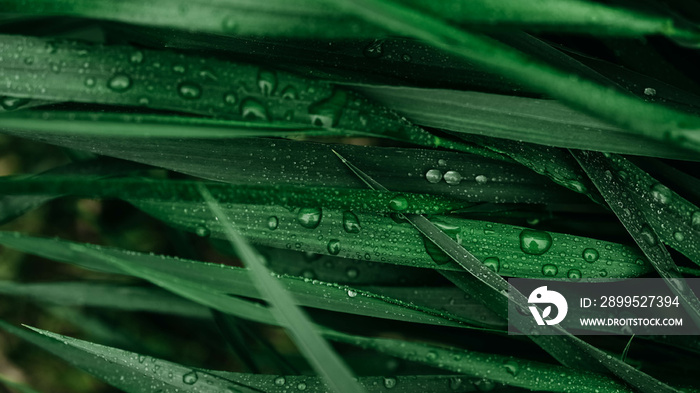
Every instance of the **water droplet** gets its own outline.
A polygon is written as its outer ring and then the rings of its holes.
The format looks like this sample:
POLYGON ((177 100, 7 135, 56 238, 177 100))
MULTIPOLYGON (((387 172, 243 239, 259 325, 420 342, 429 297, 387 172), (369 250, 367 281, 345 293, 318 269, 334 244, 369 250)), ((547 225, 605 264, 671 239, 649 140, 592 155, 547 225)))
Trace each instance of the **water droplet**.
POLYGON ((459 377, 451 377, 449 381, 449 386, 451 390, 457 390, 461 388, 463 383, 463 379, 459 377))
POLYGON ((306 390, 307 386, 304 382, 300 382, 299 384, 298 382, 297 389, 300 390, 306 390))
POLYGON ((132 81, 130 77, 126 74, 118 73, 113 76, 108 82, 108 87, 112 90, 116 92, 123 92, 129 89, 132 85, 132 81))
POLYGON ((257 84, 263 96, 270 96, 275 90, 277 86, 277 76, 275 72, 270 70, 260 69, 257 76, 257 84))
POLYGON ((241 105, 241 114, 244 120, 250 121, 261 120, 269 121, 269 115, 265 106, 258 101, 252 98, 245 98, 241 105))
POLYGON ((129 60, 132 64, 140 64, 142 63, 144 59, 144 55, 142 51, 138 50, 131 53, 129 60))
POLYGON ((459 172, 455 171, 449 171, 444 174, 444 178, 447 184, 454 185, 459 185, 462 179, 462 176, 459 172))
POLYGON ((34 62, 34 58, 32 57, 27 57, 24 59, 24 63, 27 65, 32 65, 34 62))
POLYGON ((519 235, 520 241, 520 249, 527 254, 535 255, 539 255, 543 254, 549 250, 552 244, 552 236, 547 232, 527 229, 523 229, 519 235))
MULTIPOLYGON (((449 256, 436 245, 425 237, 423 237, 424 246, 427 253, 436 264, 441 265, 452 261, 452 258, 449 256)), ((431 220, 436 226, 456 242, 460 245, 462 242, 461 233, 461 229, 459 226, 447 224, 436 219, 431 220)))
POLYGON ((519 373, 520 369, 520 365, 515 361, 513 360, 509 360, 505 362, 504 366, 507 372, 512 375, 515 376, 519 373))
POLYGON ((676 241, 681 242, 685 239, 685 235, 681 232, 679 231, 675 231, 677 232, 674 232, 673 236, 676 241))
POLYGON ((5 96, 0 98, 0 107, 7 111, 14 110, 19 108, 26 104, 30 101, 29 99, 5 96))
POLYGON ((282 386, 285 385, 286 381, 285 377, 281 376, 276 378, 275 377, 274 384, 278 386, 282 386))
POLYGON ((403 54, 402 57, 401 57, 404 62, 410 62, 412 60, 410 55, 406 54, 403 54))
POLYGON ((500 262, 499 258, 495 257, 487 257, 483 262, 484 265, 493 271, 497 273, 499 272, 500 268, 500 262))
POLYGON ((668 204, 671 199, 671 191, 667 187, 660 183, 655 183, 651 188, 651 193, 654 200, 659 203, 664 204, 668 204))
POLYGON ((292 86, 287 86, 282 90, 281 94, 283 99, 296 100, 298 97, 298 93, 296 88, 292 86))
POLYGON ((300 209, 297 215, 297 222, 302 226, 309 229, 314 229, 318 227, 320 223, 322 216, 322 212, 321 208, 315 207, 308 207, 300 209))
POLYGON ((651 228, 646 224, 644 224, 641 229, 640 234, 640 236, 644 242, 651 246, 653 246, 657 244, 657 240, 656 236, 651 228))
POLYGON ((192 100, 200 98, 202 91, 200 86, 194 83, 190 82, 183 82, 178 85, 178 93, 181 98, 185 99, 192 100))
POLYGON ((602 277, 606 277, 608 274, 607 270, 603 269, 599 271, 599 276, 602 277))
POLYGON ((655 89, 650 87, 646 87, 644 90, 644 94, 648 96, 654 96, 656 95, 656 91, 655 89))
POLYGON ((361 230, 361 228, 358 217, 354 213, 350 211, 345 211, 343 214, 343 226, 346 232, 351 233, 359 233, 361 230))
POLYGON ((268 219, 267 224, 267 226, 269 230, 273 230, 277 229, 279 224, 279 220, 278 217, 274 216, 270 216, 268 219))
POLYGON ((352 298, 356 297, 357 296, 357 292, 353 290, 347 290, 347 295, 352 298))
POLYGON ((479 184, 484 184, 488 182, 488 178, 486 176, 482 175, 477 175, 475 178, 476 183, 479 184))
POLYGON ((186 72, 186 67, 181 64, 177 64, 173 65, 172 69, 174 72, 182 74, 186 72))
POLYGON ((406 198, 402 196, 397 196, 390 200, 388 207, 392 210, 397 211, 404 211, 409 208, 408 207, 408 202, 406 198))
POLYGON ((238 22, 236 17, 232 15, 228 15, 223 18, 221 26, 222 27, 222 31, 226 33, 233 33, 237 30, 238 26, 238 22))
POLYGON ((544 276, 551 277, 556 276, 558 272, 558 268, 556 265, 552 264, 544 264, 542 268, 542 273, 544 276))
POLYGON ((349 267, 346 271, 346 274, 348 278, 353 279, 357 278, 359 275, 359 270, 353 267, 349 267))
POLYGON ((376 39, 366 47, 363 51, 364 56, 368 58, 375 59, 381 57, 383 54, 383 40, 376 39))
POLYGON ((387 389, 391 389, 395 387, 397 383, 397 382, 396 378, 390 377, 385 377, 383 378, 384 386, 387 389))
POLYGON ((584 260, 590 263, 592 263, 598 260, 599 258, 599 253, 596 249, 592 248, 587 248, 583 250, 582 256, 584 260))
POLYGON ((224 94, 224 103, 228 105, 233 105, 237 104, 238 100, 238 98, 236 94, 232 92, 231 92, 224 94))
POLYGON ((209 237, 211 233, 211 231, 205 226, 198 226, 195 228, 195 232, 197 236, 202 237, 209 237))
POLYGON ((96 83, 95 79, 91 77, 87 77, 89 78, 86 78, 84 84, 85 86, 91 88, 89 87, 94 87, 96 83))
POLYGON ((443 176, 442 172, 438 169, 431 169, 426 172, 425 177, 428 182, 433 184, 438 183, 442 180, 443 176))
POLYGON ((196 371, 192 371, 188 373, 183 375, 183 381, 185 384, 192 385, 196 383, 198 379, 198 375, 197 375, 196 371))
POLYGON ((693 230, 700 231, 700 211, 696 211, 691 214, 691 216, 690 225, 693 230))
POLYGON ((61 65, 59 63, 51 62, 50 64, 50 68, 52 72, 56 73, 60 73, 61 69, 61 65))
POLYGON ((568 278, 572 281, 580 281, 582 277, 582 274, 580 270, 576 269, 570 269, 567 273, 567 278, 568 278))
POLYGON ((434 351, 430 350, 432 351, 428 351, 428 352, 426 355, 426 359, 429 361, 433 361, 437 360, 438 356, 438 354, 434 351))
POLYGON ((327 245, 327 249, 330 255, 338 255, 341 249, 340 242, 338 239, 330 239, 327 245))
POLYGON ((311 121, 314 126, 325 127, 332 127, 337 125, 347 102, 347 92, 340 90, 334 90, 333 94, 329 97, 313 104, 309 106, 308 112, 311 118, 311 121))

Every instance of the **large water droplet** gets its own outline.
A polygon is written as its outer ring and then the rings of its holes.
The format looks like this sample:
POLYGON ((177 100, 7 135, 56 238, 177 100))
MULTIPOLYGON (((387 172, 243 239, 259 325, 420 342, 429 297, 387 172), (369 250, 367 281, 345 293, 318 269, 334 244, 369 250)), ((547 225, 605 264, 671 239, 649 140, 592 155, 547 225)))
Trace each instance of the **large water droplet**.
POLYGON ((396 196, 390 200, 388 207, 392 210, 397 211, 404 211, 409 208, 408 207, 408 202, 406 198, 402 196, 396 196))
POLYGON ((496 257, 487 257, 483 262, 484 265, 493 271, 497 273, 499 272, 500 268, 500 259, 496 257))
POLYGON ((463 177, 462 176, 459 172, 455 171, 449 171, 444 174, 444 178, 447 184, 454 185, 459 185, 463 177))
POLYGON ((95 78, 89 77, 85 79, 84 84, 86 87, 90 88, 95 86, 96 84, 95 78))
POLYGON ((258 101, 252 98, 245 98, 241 105, 241 114, 244 120, 250 121, 261 120, 269 121, 269 115, 265 106, 258 101))
POLYGON ((641 229, 640 234, 640 236, 644 242, 651 246, 653 246, 657 244, 657 238, 652 229, 646 224, 644 224, 641 229))
POLYGON ((520 249, 527 254, 535 255, 539 255, 543 254, 549 250, 552 244, 552 237, 548 232, 527 229, 523 229, 520 234, 520 249))
POLYGON ((195 234, 200 237, 209 237, 211 233, 211 232, 207 227, 202 225, 203 226, 197 226, 195 229, 195 234))
POLYGON ((142 63, 144 59, 144 55, 142 51, 138 50, 137 50, 133 52, 132 52, 130 56, 129 61, 133 64, 140 64, 142 63))
POLYGON ((364 48, 363 53, 365 57, 373 59, 381 57, 383 54, 383 40, 377 39, 364 48))
POLYGON ((463 384, 463 379, 459 377, 451 377, 449 381, 449 386, 451 390, 457 390, 461 388, 463 384))
POLYGON ((567 273, 567 278, 568 278, 572 281, 577 282, 575 281, 580 281, 582 277, 582 274, 580 270, 576 269, 570 269, 567 273))
POLYGON ((292 86, 286 86, 282 91, 281 95, 282 95, 283 99, 296 100, 298 97, 298 93, 296 88, 292 86))
POLYGON ((488 182, 488 178, 486 176, 482 175, 477 175, 475 178, 476 183, 478 184, 482 184, 482 185, 487 183, 488 182))
POLYGON ((556 276, 558 272, 558 268, 556 265, 552 264, 544 264, 542 268, 542 273, 544 276, 551 277, 556 276))
POLYGON ((583 250, 582 256, 584 260, 590 263, 592 263, 598 260, 599 258, 599 253, 596 249, 592 248, 587 248, 583 250))
POLYGON ((334 90, 333 94, 329 97, 313 104, 309 106, 309 110, 308 111, 313 125, 321 127, 332 127, 338 124, 344 108, 347 102, 348 97, 346 92, 341 90, 334 90))
POLYGON ((434 351, 431 350, 427 352, 426 357, 427 360, 432 362, 433 361, 437 360, 438 356, 438 354, 434 351))
POLYGON ((361 229, 360 223, 358 218, 353 212, 349 211, 345 211, 343 214, 343 226, 346 232, 351 233, 359 233, 361 229))
POLYGON ((692 229, 697 230, 695 231, 700 231, 700 211, 696 211, 691 214, 691 222, 690 224, 692 229))
POLYGON ((302 391, 305 390, 306 390, 307 386, 304 382, 299 382, 297 385, 297 389, 302 391))
POLYGON ((202 91, 200 86, 194 83, 190 82, 182 82, 177 86, 178 93, 180 97, 185 99, 192 100, 198 99, 202 95, 202 91))
POLYGON ((197 375, 196 371, 191 371, 191 372, 184 374, 182 379, 185 384, 192 385, 196 383, 198 379, 198 375, 197 375))
POLYGON ((353 298, 357 296, 357 292, 353 290, 349 289, 348 291, 347 289, 347 293, 348 297, 349 297, 353 298))
POLYGON ((282 386, 285 385, 286 381, 285 377, 281 376, 276 378, 275 377, 274 384, 278 386, 282 386))
POLYGON ((277 229, 279 224, 279 220, 278 217, 274 216, 270 216, 268 219, 267 224, 267 226, 269 230, 273 230, 277 229))
POLYGON ((659 203, 664 204, 668 204, 671 199, 671 191, 667 187, 660 183, 655 183, 651 188, 651 194, 654 200, 659 203))
POLYGON ((269 96, 273 93, 277 86, 277 76, 275 72, 270 70, 260 69, 257 76, 257 84, 263 96, 269 96))
POLYGON ((438 169, 431 169, 426 172, 425 176, 426 180, 430 183, 438 183, 442 180, 443 176, 442 172, 438 169))
POLYGON ((131 78, 127 75, 122 73, 118 73, 113 76, 108 82, 108 88, 116 92, 123 92, 127 90, 132 86, 132 82, 131 78))
POLYGON ((650 96, 654 96, 656 95, 656 91, 655 89, 650 87, 646 87, 643 92, 644 92, 645 95, 650 96))
POLYGON ((318 227, 320 223, 322 216, 322 209, 317 207, 307 207, 300 209, 297 215, 297 222, 304 227, 310 229, 314 229, 318 227))
POLYGON ((341 249, 340 241, 337 239, 331 239, 327 244, 327 249, 330 255, 338 255, 341 249))
POLYGON ((684 241, 685 237, 685 236, 682 232, 678 231, 677 231, 673 233, 673 236, 676 241, 680 242, 684 241))
POLYGON ((236 105, 238 101, 238 98, 236 94, 232 92, 230 92, 225 94, 223 99, 225 104, 228 105, 236 105))
POLYGON ((8 111, 17 109, 28 103, 30 101, 29 99, 5 96, 0 98, 0 105, 4 110, 8 111))
POLYGON ((385 377, 384 379, 383 377, 384 387, 387 389, 391 389, 395 387, 397 383, 397 382, 396 378, 390 377, 385 377))
POLYGON ((520 365, 515 361, 513 360, 509 360, 505 362, 504 366, 507 372, 512 375, 515 376, 519 373, 520 369, 520 365))

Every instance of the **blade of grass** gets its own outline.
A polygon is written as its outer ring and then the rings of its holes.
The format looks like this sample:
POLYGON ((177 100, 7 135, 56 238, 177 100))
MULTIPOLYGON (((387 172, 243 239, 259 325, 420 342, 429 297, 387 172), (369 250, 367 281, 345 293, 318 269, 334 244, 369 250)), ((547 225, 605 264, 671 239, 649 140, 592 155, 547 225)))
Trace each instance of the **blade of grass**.
POLYGON ((13 381, 0 374, 0 383, 3 384, 9 388, 15 389, 18 393, 40 393, 27 385, 22 383, 16 382, 13 381))
MULTIPOLYGON (((678 268, 652 226, 649 225, 649 217, 657 215, 657 211, 649 209, 646 205, 636 202, 630 190, 638 185, 630 185, 621 179, 619 174, 610 163, 611 160, 601 153, 573 150, 572 153, 579 162, 606 200, 612 210, 620 220, 636 243, 645 254, 658 273, 666 282, 673 292, 683 300, 682 304, 695 324, 700 326, 700 301, 688 286, 678 268)), ((657 188, 657 199, 662 198, 658 193, 664 191, 657 188)))
POLYGON ((251 270, 251 274, 256 286, 264 296, 271 304, 273 315, 285 327, 301 352, 319 375, 323 377, 330 388, 335 391, 342 392, 362 392, 366 390, 353 378, 352 372, 322 336, 315 332, 312 322, 291 298, 291 294, 276 280, 270 276, 270 272, 262 262, 262 258, 237 231, 233 223, 227 217, 205 185, 200 184, 198 189, 214 217, 222 222, 228 239, 236 250, 247 267, 251 270))
MULTIPOLYGON (((549 340, 541 340, 535 341, 555 356, 571 351, 578 347, 582 352, 572 357, 556 358, 566 364, 576 365, 585 369, 599 369, 598 363, 607 368, 610 372, 644 392, 677 392, 677 390, 658 380, 618 360, 607 355, 602 351, 570 334, 557 325, 549 327, 567 335, 560 337, 554 336, 549 340)), ((406 217, 418 231, 422 233, 432 242, 468 272, 471 277, 475 278, 489 290, 484 292, 486 296, 495 299, 507 298, 512 301, 522 310, 527 310, 527 300, 520 292, 509 286, 507 282, 490 269, 484 266, 476 257, 422 216, 407 215, 406 217)), ((336 152, 335 153, 348 168, 372 188, 385 189, 384 187, 345 159, 336 152)), ((486 302, 496 313, 503 312, 501 302, 495 303, 486 302)))

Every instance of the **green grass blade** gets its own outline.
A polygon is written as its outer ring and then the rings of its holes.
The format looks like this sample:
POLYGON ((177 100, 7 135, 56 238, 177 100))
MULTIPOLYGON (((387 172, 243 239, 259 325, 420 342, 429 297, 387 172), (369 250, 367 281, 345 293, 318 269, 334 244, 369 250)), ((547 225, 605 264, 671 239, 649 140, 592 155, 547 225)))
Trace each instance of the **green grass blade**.
POLYGON ((350 10, 377 24, 397 33, 421 39, 437 47, 470 60, 485 68, 550 95, 575 108, 594 115, 610 123, 664 143, 673 143, 696 151, 700 150, 700 139, 695 138, 700 121, 698 117, 683 113, 658 105, 648 103, 618 90, 608 88, 565 72, 489 38, 462 30, 446 23, 442 20, 405 5, 383 0, 356 0, 350 10))
MULTIPOLYGON (((664 278, 672 291, 683 299, 683 305, 688 311, 696 325, 700 326, 700 301, 689 287, 665 246, 660 240, 655 230, 650 226, 648 217, 655 216, 657 212, 638 202, 630 195, 631 191, 636 186, 628 186, 620 177, 619 172, 615 171, 608 158, 601 153, 581 151, 572 151, 573 154, 598 188, 612 210, 617 216, 640 248, 645 254, 660 276, 664 278)), ((649 191, 655 195, 657 200, 666 197, 665 190, 658 187, 649 191)))
POLYGON ((580 370, 522 359, 516 357, 482 353, 452 348, 446 349, 437 346, 392 339, 359 337, 331 331, 327 336, 334 340, 387 354, 411 361, 416 361, 432 367, 436 367, 472 377, 485 378, 494 382, 504 383, 508 385, 538 391, 576 393, 633 392, 629 387, 607 376, 580 370))
POLYGON ((370 86, 360 86, 359 91, 396 111, 418 125, 463 133, 515 140, 551 146, 674 159, 699 160, 697 153, 660 144, 655 140, 640 137, 630 132, 574 110, 557 101, 474 92, 404 87, 370 86))
MULTIPOLYGON (((192 295, 203 296, 216 291, 209 301, 219 304, 227 299, 218 294, 230 294, 266 300, 251 282, 250 274, 244 269, 239 268, 127 251, 62 240, 36 238, 23 236, 19 234, 3 232, 0 236, 0 244, 35 255, 91 269, 120 274, 128 274, 174 286, 184 283, 181 289, 191 291, 192 295), (123 269, 125 265, 132 270, 126 273, 123 269)), ((467 323, 480 324, 478 315, 472 316, 473 320, 467 320, 451 314, 412 305, 405 301, 375 294, 371 292, 340 285, 319 285, 299 277, 279 276, 286 289, 294 294, 294 298, 303 306, 366 316, 421 323, 459 327, 464 327, 467 323), (353 292, 356 296, 348 296, 348 292, 353 292)))
MULTIPOLYGON (((1 195, 69 195, 83 197, 119 198, 128 200, 166 201, 201 203, 203 198, 191 190, 202 182, 177 180, 141 179, 87 179, 75 175, 59 176, 44 175, 38 178, 12 177, 0 178, 1 195)), ((243 185, 232 185, 217 183, 206 184, 220 203, 293 206, 312 206, 318 208, 344 209, 356 211, 391 212, 390 203, 400 194, 391 192, 379 192, 363 189, 302 187, 286 187, 243 185)), ((426 194, 400 193, 409 206, 404 210, 418 213, 437 214, 470 207, 471 203, 426 194)))
MULTIPOLYGON (((292 210, 278 206, 242 205, 222 208, 233 222, 237 222, 246 237, 254 243, 272 247, 385 263, 424 268, 459 271, 460 267, 424 240, 423 236, 404 221, 396 221, 390 216, 358 212, 354 214, 363 229, 356 233, 346 231, 344 226, 345 210, 323 209, 318 227, 311 229, 299 224, 299 214, 305 210, 292 210), (372 230, 374 237, 364 238, 364 231, 372 230)), ((434 222, 464 244, 468 244, 479 259, 496 258, 488 263, 501 275, 514 277, 587 279, 603 276, 610 278, 636 277, 651 271, 650 265, 637 249, 619 244, 559 233, 547 233, 517 226, 445 216, 434 216, 434 222), (545 253, 528 249, 528 239, 533 236, 553 240, 545 253)), ((215 238, 224 238, 222 224, 208 217, 199 204, 170 202, 166 204, 154 202, 132 201, 137 207, 177 228, 193 232, 204 232, 215 238)))
POLYGON ((26 385, 22 383, 15 382, 9 379, 2 375, 0 375, 0 383, 6 386, 15 390, 20 393, 39 393, 39 392, 26 385))
MULTIPOLYGON (((407 215, 407 217, 415 227, 425 235, 432 242, 468 272, 472 277, 489 289, 489 296, 496 299, 507 298, 515 303, 517 307, 526 310, 527 299, 520 293, 509 286, 507 282, 493 271, 482 264, 476 257, 424 217, 407 215)), ((599 362, 612 373, 644 392, 677 392, 677 390, 654 378, 629 366, 625 363, 610 357, 600 350, 570 334, 558 340, 546 341, 538 341, 539 344, 552 344, 556 351, 575 346, 582 350, 580 355, 565 360, 572 364, 583 365, 584 369, 595 368, 599 362), (594 362, 592 365, 586 365, 587 358, 594 362)), ((345 164, 366 183, 381 189, 385 188, 339 155, 344 164, 345 164)), ((501 311, 502 303, 492 305, 495 312, 501 311)), ((557 325, 552 328, 562 333, 568 333, 557 325)))
POLYGON ((36 328, 22 329, 0 320, 0 328, 48 351, 77 367, 128 393, 141 393, 152 392, 156 389, 166 393, 189 391, 196 388, 199 392, 220 392, 232 389, 243 392, 259 392, 258 390, 234 382, 199 369, 195 369, 163 360, 145 356, 60 335, 36 328))
POLYGON ((317 373, 324 377, 325 381, 334 391, 343 392, 362 392, 366 390, 353 379, 352 372, 321 335, 316 332, 311 321, 296 304, 287 291, 279 282, 270 276, 270 272, 264 264, 262 258, 237 231, 234 225, 221 209, 219 205, 205 185, 199 185, 198 189, 205 200, 213 216, 223 224, 228 239, 250 271, 256 286, 270 302, 273 314, 287 330, 302 353, 311 364, 317 373))

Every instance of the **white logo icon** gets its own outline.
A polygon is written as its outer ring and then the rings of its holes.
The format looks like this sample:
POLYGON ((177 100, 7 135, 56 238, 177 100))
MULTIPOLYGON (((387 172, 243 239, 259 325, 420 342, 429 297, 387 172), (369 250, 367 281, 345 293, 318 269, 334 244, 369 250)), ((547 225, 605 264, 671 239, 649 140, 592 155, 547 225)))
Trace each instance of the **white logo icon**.
POLYGON ((556 318, 544 320, 551 314, 552 309, 551 305, 547 306, 540 315, 536 306, 529 306, 529 308, 538 325, 555 325, 560 323, 566 316, 568 309, 568 305, 565 298, 559 293, 555 291, 547 290, 547 286, 543 286, 535 289, 530 295, 527 301, 532 304, 543 304, 541 303, 553 304, 557 309, 557 313, 556 318))

